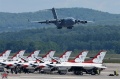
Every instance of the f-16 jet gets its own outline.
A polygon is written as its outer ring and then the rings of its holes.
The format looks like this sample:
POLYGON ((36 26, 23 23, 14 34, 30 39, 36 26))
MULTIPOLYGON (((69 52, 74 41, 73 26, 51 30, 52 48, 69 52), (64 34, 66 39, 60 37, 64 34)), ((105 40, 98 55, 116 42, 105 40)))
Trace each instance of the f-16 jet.
POLYGON ((52 10, 52 12, 54 19, 50 20, 38 21, 30 21, 32 22, 41 23, 41 24, 45 23, 46 24, 50 24, 51 23, 56 25, 57 27, 57 29, 62 29, 62 27, 66 27, 68 29, 72 29, 72 26, 73 28, 75 24, 81 24, 79 23, 84 24, 85 24, 89 22, 93 22, 92 21, 80 20, 76 19, 72 17, 69 17, 61 19, 58 18, 55 8, 50 9, 52 10))
POLYGON ((107 68, 107 67, 102 64, 103 62, 104 56, 105 56, 107 51, 100 51, 94 58, 88 61, 82 62, 65 62, 57 63, 53 64, 55 63, 46 64, 50 67, 53 68, 53 67, 57 69, 59 74, 66 74, 68 72, 72 72, 76 75, 83 75, 84 71, 86 74, 96 75, 97 73, 99 75, 101 71, 107 68))

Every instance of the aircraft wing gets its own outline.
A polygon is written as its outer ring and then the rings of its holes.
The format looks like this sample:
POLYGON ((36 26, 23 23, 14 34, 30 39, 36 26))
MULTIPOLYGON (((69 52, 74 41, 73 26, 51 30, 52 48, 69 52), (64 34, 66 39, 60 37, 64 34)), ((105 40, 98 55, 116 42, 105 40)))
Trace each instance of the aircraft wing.
MULTIPOLYGON (((47 23, 45 24, 53 23, 60 22, 60 21, 53 19, 54 20, 50 20, 38 21, 31 21, 29 22, 36 23, 42 23, 40 24, 47 23)), ((29 21, 29 20, 28 19, 28 21, 29 21)))
POLYGON ((75 23, 80 23, 84 24, 89 23, 95 23, 93 21, 81 20, 75 20, 75 23))

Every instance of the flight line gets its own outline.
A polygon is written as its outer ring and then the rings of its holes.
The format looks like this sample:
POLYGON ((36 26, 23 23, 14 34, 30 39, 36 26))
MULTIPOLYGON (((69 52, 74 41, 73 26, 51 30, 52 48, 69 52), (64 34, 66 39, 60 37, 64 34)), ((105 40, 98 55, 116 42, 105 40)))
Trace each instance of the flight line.
POLYGON ((107 67, 103 64, 103 60, 105 56, 107 51, 103 50, 99 52, 97 52, 99 53, 92 58, 93 59, 87 60, 85 62, 85 59, 89 51, 86 51, 86 50, 79 53, 75 58, 70 60, 69 58, 72 52, 73 51, 65 51, 62 55, 58 57, 54 57, 54 55, 56 51, 52 50, 51 50, 43 56, 42 57, 38 57, 38 56, 40 52, 40 50, 36 50, 32 52, 31 53, 31 54, 27 56, 28 57, 23 56, 25 52, 25 50, 22 50, 18 52, 10 58, 8 58, 10 54, 11 50, 7 50, 1 54, 0 57, 1 61, 0 59, 0 64, 2 68, 6 69, 7 72, 7 69, 10 69, 10 73, 33 73, 37 71, 37 72, 42 73, 51 73, 56 72, 61 75, 64 75, 71 72, 75 75, 82 75, 87 74, 96 75, 100 75, 102 71, 106 69, 107 67))

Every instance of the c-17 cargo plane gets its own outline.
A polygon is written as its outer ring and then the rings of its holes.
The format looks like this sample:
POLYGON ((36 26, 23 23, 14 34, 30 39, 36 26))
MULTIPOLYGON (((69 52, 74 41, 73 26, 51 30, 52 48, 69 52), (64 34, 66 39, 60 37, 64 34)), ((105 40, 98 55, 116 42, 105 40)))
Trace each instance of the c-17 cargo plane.
POLYGON ((72 26, 73 28, 75 24, 79 24, 80 23, 85 24, 89 22, 93 22, 92 21, 80 20, 76 19, 72 17, 65 18, 61 19, 58 19, 58 18, 55 8, 52 8, 52 12, 54 19, 50 20, 40 21, 30 21, 32 22, 41 23, 41 24, 45 23, 48 24, 52 23, 56 25, 57 27, 57 29, 62 29, 62 27, 66 27, 68 29, 72 29, 72 26))

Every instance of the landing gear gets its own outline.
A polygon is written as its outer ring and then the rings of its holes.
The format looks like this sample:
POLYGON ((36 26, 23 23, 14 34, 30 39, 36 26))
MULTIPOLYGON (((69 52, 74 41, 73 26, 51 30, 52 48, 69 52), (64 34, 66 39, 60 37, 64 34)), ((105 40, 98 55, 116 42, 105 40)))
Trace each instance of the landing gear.
POLYGON ((57 72, 61 75, 65 75, 67 72, 67 70, 60 70, 57 72))
POLYGON ((91 70, 91 75, 97 75, 95 74, 100 75, 101 70, 100 70, 96 68, 95 68, 91 70))
POLYGON ((74 71, 74 74, 77 75, 83 75, 83 72, 81 71, 74 71))
POLYGON ((92 69, 91 74, 91 75, 95 75, 96 74, 92 69))

